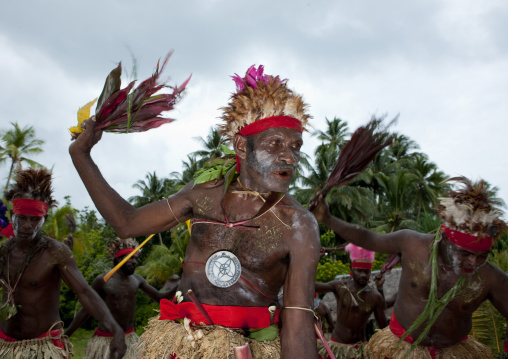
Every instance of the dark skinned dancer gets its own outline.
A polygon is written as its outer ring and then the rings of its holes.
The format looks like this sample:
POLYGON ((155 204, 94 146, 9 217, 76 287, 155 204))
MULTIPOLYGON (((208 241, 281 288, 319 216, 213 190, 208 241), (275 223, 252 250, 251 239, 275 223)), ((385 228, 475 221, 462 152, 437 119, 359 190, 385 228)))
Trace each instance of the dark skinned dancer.
POLYGON ((504 317, 508 317, 508 275, 486 262, 492 244, 507 227, 500 217, 502 213, 494 208, 483 180, 473 183, 463 177, 453 179, 461 185, 458 189, 451 191, 446 198, 442 198, 438 213, 443 224, 436 234, 423 234, 408 230, 402 230, 387 234, 378 234, 357 225, 348 224, 331 215, 322 199, 314 213, 317 219, 348 241, 377 252, 401 255, 402 272, 395 304, 389 327, 374 334, 366 347, 372 358, 405 358, 409 359, 446 358, 477 359, 492 358, 491 350, 468 335, 472 326, 472 313, 488 298, 504 317), (440 304, 443 309, 427 333, 422 333, 428 322, 428 313, 441 309, 431 303, 440 304), (414 324, 418 317, 424 321, 422 325, 414 324), (417 344, 406 357, 412 342, 417 344), (438 301, 428 300, 435 297, 438 301), (436 284, 431 287, 431 280, 436 284))
POLYGON ((114 334, 111 346, 111 358, 121 358, 126 351, 123 332, 113 318, 105 303, 87 283, 77 267, 75 259, 67 245, 45 236, 40 231, 47 215, 48 209, 56 204, 52 197, 51 180, 51 173, 46 170, 28 169, 17 173, 15 182, 7 193, 5 198, 13 203, 12 221, 14 236, 3 244, 0 251, 0 270, 3 293, 2 302, 2 314, 6 314, 0 322, 0 358, 33 358, 42 356, 49 358, 70 358, 72 354, 72 347, 67 337, 62 335, 62 322, 59 315, 60 289, 62 280, 75 292, 83 305, 102 326, 114 334))
POLYGON ((196 185, 192 182, 167 199, 136 209, 108 185, 90 155, 93 146, 100 140, 102 133, 94 130, 94 118, 85 123, 86 129, 69 148, 75 166, 99 212, 121 237, 139 236, 166 231, 188 219, 192 219, 192 232, 186 252, 182 277, 178 290, 183 293, 183 303, 161 300, 161 317, 150 321, 140 343, 139 358, 196 357, 223 357, 233 354, 233 347, 249 343, 254 358, 318 358, 315 342, 313 303, 314 281, 320 247, 318 227, 314 217, 295 200, 287 194, 277 203, 278 193, 286 193, 300 158, 300 148, 303 143, 301 134, 310 117, 306 112, 306 106, 301 97, 286 87, 286 82, 274 76, 264 75, 262 65, 257 69, 252 66, 244 78, 234 77, 237 87, 222 115, 221 135, 232 143, 237 157, 238 177, 226 189, 224 180, 212 181, 196 185), (269 307, 273 306, 282 286, 284 291, 286 308, 282 311, 280 337, 276 335, 274 340, 261 343, 243 336, 263 328, 273 328, 280 316, 277 309, 272 317, 269 307), (191 301, 188 290, 192 290, 215 324, 198 328, 190 327, 200 323, 211 324, 191 301), (254 218, 265 202, 277 202, 258 218, 254 218))
MULTIPOLYGON (((158 303, 165 298, 172 298, 176 291, 176 282, 171 291, 160 292, 146 282, 144 278, 134 273, 137 265, 139 251, 131 257, 106 283, 104 279, 104 273, 96 277, 92 284, 92 288, 96 291, 105 302, 117 323, 121 326, 124 331, 127 348, 125 359, 136 359, 136 354, 131 348, 140 340, 134 330, 134 326, 136 303, 136 292, 141 290, 152 299, 158 303)), ((109 348, 112 336, 100 323, 87 345, 83 359, 107 358, 109 354, 109 348)), ((111 241, 108 250, 115 266, 138 246, 138 242, 132 238, 121 239, 117 238, 111 241)), ((88 312, 83 308, 76 315, 74 319, 65 332, 69 337, 89 318, 88 312)))
MULTIPOLYGON (((333 292, 337 303, 337 319, 329 344, 330 348, 337 359, 363 359, 368 357, 363 353, 366 342, 366 326, 370 316, 373 312, 379 328, 387 327, 387 321, 384 313, 385 305, 384 298, 375 287, 368 285, 375 253, 349 243, 344 250, 349 253, 351 261, 351 274, 349 278, 336 280, 326 283, 315 283, 315 289, 317 293, 333 292)), ((327 358, 325 349, 318 341, 319 353, 323 358, 327 358)))

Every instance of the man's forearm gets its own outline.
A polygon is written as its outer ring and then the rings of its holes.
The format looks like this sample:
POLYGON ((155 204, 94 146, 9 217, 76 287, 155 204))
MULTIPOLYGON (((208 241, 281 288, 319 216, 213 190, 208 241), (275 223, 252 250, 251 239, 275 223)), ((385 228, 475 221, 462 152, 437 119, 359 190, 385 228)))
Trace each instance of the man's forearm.
POLYGON ((107 331, 113 334, 123 333, 122 329, 114 319, 111 313, 104 302, 95 291, 91 289, 77 296, 80 302, 81 302, 85 311, 95 319, 102 324, 107 331))
POLYGON ((88 319, 89 315, 84 309, 81 309, 75 316, 73 320, 67 329, 66 328, 65 335, 66 335, 70 337, 78 328, 82 326, 87 319, 88 319))
POLYGON ((318 358, 316 342, 316 336, 314 328, 314 316, 309 311, 294 309, 285 309, 283 312, 281 336, 281 359, 290 359, 297 358, 316 359, 318 358))

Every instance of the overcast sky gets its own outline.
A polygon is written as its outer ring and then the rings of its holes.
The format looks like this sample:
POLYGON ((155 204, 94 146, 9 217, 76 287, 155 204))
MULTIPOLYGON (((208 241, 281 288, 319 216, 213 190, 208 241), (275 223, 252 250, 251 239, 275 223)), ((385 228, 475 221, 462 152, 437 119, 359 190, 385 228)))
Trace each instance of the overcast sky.
MULTIPOLYGON (((303 95, 314 118, 311 123, 315 129, 324 129, 325 118, 341 117, 353 129, 367 122, 372 114, 393 116, 401 114, 395 130, 413 139, 441 170, 452 176, 464 175, 473 179, 483 178, 500 189, 499 195, 508 203, 508 161, 506 157, 508 136, 508 3, 504 0, 325 1, 225 1, 217 0, 195 1, 110 1, 3 1, 0 16, 0 129, 10 129, 9 121, 34 126, 38 137, 45 140, 44 153, 32 158, 54 170, 56 197, 62 205, 64 195, 71 195, 75 208, 94 207, 71 162, 68 152, 70 137, 67 129, 76 124, 76 109, 100 94, 107 75, 121 60, 126 70, 132 68, 131 53, 139 60, 138 79, 150 76, 158 59, 171 49, 175 50, 166 71, 174 85, 193 75, 186 96, 171 115, 177 121, 146 133, 123 135, 105 134, 92 153, 106 179, 124 198, 137 194, 131 185, 153 170, 161 177, 181 169, 187 154, 201 147, 192 137, 205 137, 210 127, 218 123, 219 108, 225 105, 235 86, 229 75, 243 74, 251 64, 263 64, 267 73, 289 79, 288 86, 303 95)), ((303 151, 311 154, 316 144, 315 139, 305 134, 303 151)), ((0 166, 0 179, 5 183, 9 166, 4 164, 0 166)))

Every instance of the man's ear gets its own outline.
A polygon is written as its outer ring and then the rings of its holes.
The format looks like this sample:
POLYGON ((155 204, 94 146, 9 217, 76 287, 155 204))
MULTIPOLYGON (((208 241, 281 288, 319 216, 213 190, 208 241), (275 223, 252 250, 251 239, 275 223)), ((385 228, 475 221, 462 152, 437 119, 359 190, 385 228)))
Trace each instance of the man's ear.
POLYGON ((236 154, 240 159, 245 160, 247 156, 247 138, 241 135, 237 134, 236 133, 233 142, 233 147, 236 154))

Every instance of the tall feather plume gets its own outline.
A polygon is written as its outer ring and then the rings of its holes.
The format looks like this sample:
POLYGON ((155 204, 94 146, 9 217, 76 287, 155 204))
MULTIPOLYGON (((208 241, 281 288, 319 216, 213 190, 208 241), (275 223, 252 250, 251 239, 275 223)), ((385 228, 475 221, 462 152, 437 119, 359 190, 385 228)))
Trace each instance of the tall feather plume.
POLYGON ((367 125, 358 128, 353 134, 351 138, 341 150, 336 164, 329 176, 328 180, 324 187, 316 193, 309 203, 308 207, 311 212, 315 208, 319 197, 324 198, 333 187, 338 187, 346 185, 348 183, 366 168, 369 164, 382 149, 390 145, 393 141, 394 135, 389 133, 387 130, 395 120, 391 121, 388 126, 384 126, 381 119, 373 117, 367 125))
POLYGON ((244 79, 237 75, 232 77, 237 86, 237 90, 231 97, 227 106, 221 108, 224 114, 220 117, 224 122, 218 126, 220 134, 227 141, 232 141, 236 133, 240 131, 243 127, 263 118, 275 116, 288 116, 296 118, 301 122, 304 128, 312 117, 306 113, 308 105, 304 103, 302 97, 296 94, 286 86, 287 80, 282 80, 277 76, 267 75, 263 74, 263 65, 256 70, 253 65, 248 69, 244 79))
POLYGON ((350 259, 352 262, 355 261, 363 261, 370 262, 370 263, 374 262, 375 256, 375 252, 368 250, 350 243, 345 247, 345 251, 349 253, 350 259))
POLYGON ((440 205, 438 209, 438 214, 444 225, 452 229, 480 237, 490 237, 497 240, 502 233, 508 231, 508 226, 501 218, 502 212, 494 207, 500 203, 494 199, 491 199, 488 192, 486 183, 482 180, 476 182, 472 182, 464 176, 449 178, 444 182, 455 181, 460 187, 455 190, 451 190, 446 198, 440 198, 440 205))
POLYGON ((15 176, 15 182, 11 185, 11 189, 7 192, 5 198, 9 201, 19 198, 28 198, 46 202, 50 208, 56 206, 57 202, 52 198, 53 191, 52 186, 52 175, 50 171, 46 169, 37 170, 30 168, 17 172, 15 176))

